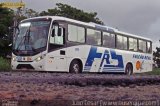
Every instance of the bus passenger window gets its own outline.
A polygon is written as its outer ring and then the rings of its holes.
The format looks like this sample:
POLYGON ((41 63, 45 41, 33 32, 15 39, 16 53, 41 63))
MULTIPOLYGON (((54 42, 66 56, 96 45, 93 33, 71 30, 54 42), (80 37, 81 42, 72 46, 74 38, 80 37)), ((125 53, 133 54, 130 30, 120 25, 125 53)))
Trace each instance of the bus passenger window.
POLYGON ((87 43, 93 45, 101 45, 101 32, 100 31, 91 29, 87 29, 87 43))
POLYGON ((147 53, 151 53, 152 51, 152 49, 151 42, 147 42, 147 53))
POLYGON ((132 51, 137 51, 137 39, 133 38, 129 38, 129 50, 132 51))
POLYGON ((111 48, 115 48, 115 34, 107 33, 109 32, 103 32, 103 46, 111 48))
POLYGON ((74 25, 69 24, 68 27, 68 40, 71 41, 75 42, 84 43, 85 41, 85 29, 82 27, 81 27, 74 25))
POLYGON ((145 54, 146 50, 146 41, 140 40, 138 40, 139 46, 138 51, 140 52, 144 52, 145 54))
POLYGON ((64 39, 65 29, 64 28, 59 26, 59 27, 55 25, 54 27, 53 25, 52 32, 51 36, 52 35, 50 38, 50 43, 54 44, 63 45, 64 43, 64 39))
POLYGON ((117 47, 118 49, 127 50, 127 37, 121 36, 122 35, 117 35, 117 47))

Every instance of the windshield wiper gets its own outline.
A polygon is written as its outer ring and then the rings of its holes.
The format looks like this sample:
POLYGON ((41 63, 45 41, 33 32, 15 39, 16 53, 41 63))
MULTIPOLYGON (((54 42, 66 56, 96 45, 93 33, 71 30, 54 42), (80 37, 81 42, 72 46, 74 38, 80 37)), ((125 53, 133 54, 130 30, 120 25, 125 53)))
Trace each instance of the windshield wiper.
POLYGON ((16 50, 17 52, 22 45, 23 40, 25 43, 25 40, 27 36, 26 36, 29 31, 29 28, 24 35, 20 42, 15 50, 16 50))
MULTIPOLYGON (((27 38, 28 42, 29 45, 30 40, 30 26, 29 28, 26 32, 22 39, 18 45, 16 49, 16 51, 18 51, 22 45, 23 44, 24 44, 27 38)), ((33 45, 31 45, 31 47, 32 51, 36 52, 36 49, 33 48, 33 45)), ((25 51, 26 49, 26 44, 25 46, 25 51)))

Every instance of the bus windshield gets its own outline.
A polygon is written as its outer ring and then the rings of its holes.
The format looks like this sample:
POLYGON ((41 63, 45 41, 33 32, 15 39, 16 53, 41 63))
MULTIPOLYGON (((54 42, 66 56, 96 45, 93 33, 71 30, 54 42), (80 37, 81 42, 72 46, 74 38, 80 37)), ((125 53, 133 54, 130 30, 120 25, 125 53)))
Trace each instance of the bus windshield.
POLYGON ((19 24, 19 26, 16 33, 13 43, 13 50, 16 54, 16 52, 21 54, 22 52, 22 55, 24 51, 25 55, 27 53, 35 54, 35 52, 41 52, 46 49, 48 37, 48 35, 50 24, 51 21, 47 19, 35 19, 31 20, 28 20, 19 24))

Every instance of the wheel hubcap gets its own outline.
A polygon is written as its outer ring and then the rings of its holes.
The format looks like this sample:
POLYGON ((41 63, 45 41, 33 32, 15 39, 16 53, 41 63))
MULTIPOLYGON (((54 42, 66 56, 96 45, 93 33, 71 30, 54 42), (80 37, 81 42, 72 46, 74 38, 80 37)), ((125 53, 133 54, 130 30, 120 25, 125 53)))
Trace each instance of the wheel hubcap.
POLYGON ((127 71, 129 76, 130 74, 131 76, 131 69, 129 67, 127 71))
POLYGON ((74 64, 73 68, 76 73, 80 72, 79 71, 79 65, 78 64, 74 64))

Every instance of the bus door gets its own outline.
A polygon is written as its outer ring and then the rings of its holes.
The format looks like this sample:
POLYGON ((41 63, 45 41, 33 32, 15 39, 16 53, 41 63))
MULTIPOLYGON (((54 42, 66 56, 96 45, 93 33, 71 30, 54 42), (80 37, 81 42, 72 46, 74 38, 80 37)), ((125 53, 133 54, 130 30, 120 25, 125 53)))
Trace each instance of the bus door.
POLYGON ((64 47, 65 47, 65 24, 61 23, 63 24, 59 23, 53 23, 52 28, 51 35, 49 41, 49 49, 48 58, 49 64, 46 65, 47 70, 52 71, 66 71, 66 51, 64 47))

